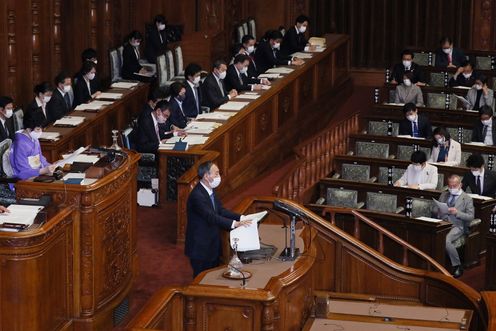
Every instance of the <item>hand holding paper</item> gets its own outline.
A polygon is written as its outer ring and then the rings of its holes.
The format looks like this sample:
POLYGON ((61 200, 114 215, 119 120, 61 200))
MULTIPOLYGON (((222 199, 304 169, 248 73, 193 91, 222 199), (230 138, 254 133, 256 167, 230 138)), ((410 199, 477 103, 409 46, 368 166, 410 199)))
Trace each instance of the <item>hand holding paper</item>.
POLYGON ((260 244, 258 230, 258 222, 264 218, 268 214, 267 210, 262 212, 248 215, 243 215, 240 219, 241 222, 245 222, 250 221, 250 223, 243 226, 238 227, 230 232, 230 243, 232 248, 234 248, 234 238, 238 238, 237 247, 237 251, 244 251, 255 250, 260 249, 260 244))

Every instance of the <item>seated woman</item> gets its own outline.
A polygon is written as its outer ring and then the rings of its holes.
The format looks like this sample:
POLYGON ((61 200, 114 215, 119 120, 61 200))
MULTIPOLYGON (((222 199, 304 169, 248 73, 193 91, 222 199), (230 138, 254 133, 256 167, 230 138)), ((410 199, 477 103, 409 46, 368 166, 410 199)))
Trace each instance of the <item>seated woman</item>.
POLYGON ((486 76, 481 75, 475 80, 475 84, 472 87, 467 93, 467 98, 468 104, 464 106, 468 109, 475 110, 480 110, 480 108, 486 105, 492 108, 494 100, 494 94, 493 90, 488 87, 487 83, 488 81, 486 76))
POLYGON ((417 106, 424 107, 424 102, 422 92, 419 86, 413 84, 413 73, 409 71, 406 71, 403 76, 403 82, 396 87, 395 94, 395 103, 402 103, 404 104, 409 103, 413 103, 417 106))
POLYGON ((394 186, 401 186, 411 188, 424 190, 431 189, 436 189, 438 180, 438 174, 437 167, 427 163, 427 157, 424 152, 419 150, 412 153, 411 158, 411 164, 407 168, 401 178, 394 183, 394 186))
POLYGON ((36 110, 38 111, 27 112, 24 117, 24 125, 25 129, 16 133, 14 141, 11 147, 10 160, 13 171, 15 177, 23 180, 40 175, 51 175, 57 166, 53 165, 50 165, 42 154, 40 144, 38 140, 42 132, 42 126, 45 119, 41 110, 36 110))
POLYGON ((27 106, 25 114, 32 112, 40 111, 43 117, 42 128, 49 124, 48 120, 47 111, 47 105, 51 99, 53 91, 53 88, 49 82, 43 82, 36 85, 33 90, 35 97, 33 101, 27 106))
POLYGON ((449 133, 445 128, 439 127, 434 130, 433 135, 433 146, 429 162, 433 162, 442 163, 448 166, 459 166, 461 162, 461 144, 451 138, 449 133))

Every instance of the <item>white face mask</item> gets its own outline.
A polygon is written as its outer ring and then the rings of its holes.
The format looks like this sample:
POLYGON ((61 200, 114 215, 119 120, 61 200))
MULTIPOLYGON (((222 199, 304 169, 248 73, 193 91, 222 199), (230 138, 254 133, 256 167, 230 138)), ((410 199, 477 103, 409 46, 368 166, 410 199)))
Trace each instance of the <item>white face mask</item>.
POLYGON ((161 115, 157 115, 157 122, 161 124, 165 123, 167 119, 162 115, 160 114, 161 115))
POLYGON ((63 90, 66 94, 67 93, 71 91, 71 86, 69 85, 64 85, 63 90))
POLYGON ((462 191, 461 188, 450 188, 448 189, 451 195, 460 195, 462 191))
POLYGON ((219 79, 223 79, 221 80, 225 79, 226 75, 226 71, 222 72, 220 72, 219 75, 219 79))
POLYGON ((51 100, 51 96, 44 96, 43 98, 43 102, 46 103, 47 103, 51 100))
POLYGON ((414 170, 418 172, 422 170, 422 165, 415 164, 414 167, 413 165, 414 170))
POLYGON ((13 113, 13 109, 11 108, 5 108, 5 117, 8 118, 12 117, 13 113))
POLYGON ((96 59, 92 61, 94 62, 93 63, 96 65, 98 62, 96 59))
POLYGON ((412 62, 413 61, 407 60, 403 60, 402 63, 404 66, 405 67, 409 68, 411 66, 412 62))
POLYGON ((42 131, 34 131, 34 130, 30 132, 30 135, 32 139, 37 140, 41 137, 42 133, 42 131))
POLYGON ((414 122, 417 118, 417 116, 415 115, 408 115, 407 118, 409 121, 414 122))
POLYGON ((449 54, 451 52, 451 48, 444 48, 442 49, 445 54, 449 54))
POLYGON ((471 77, 472 73, 463 73, 463 76, 467 79, 471 77))
POLYGON ((201 78, 200 76, 196 76, 195 78, 194 76, 193 83, 193 84, 198 85, 200 82, 201 78))
POLYGON ((255 46, 248 46, 247 51, 249 51, 247 52, 251 54, 252 53, 255 51, 255 46))
POLYGON ((280 48, 280 43, 276 43, 273 45, 273 49, 275 49, 279 50, 280 48))
POLYGON ((307 28, 307 27, 302 25, 299 29, 300 34, 301 33, 305 33, 307 28))
POLYGON ((486 126, 491 124, 492 120, 493 119, 489 119, 487 120, 483 120, 480 122, 484 125, 486 125, 486 126))
POLYGON ((161 31, 165 30, 166 25, 164 24, 159 24, 158 27, 159 30, 161 31))
POLYGON ((140 46, 140 42, 133 42, 130 44, 134 47, 139 47, 140 46))
POLYGON ((221 181, 221 177, 220 175, 218 176, 213 178, 213 179, 210 183, 211 188, 214 189, 218 187, 220 185, 221 181))
POLYGON ((445 139, 443 136, 442 138, 436 139, 437 143, 441 145, 443 145, 445 143, 445 139))
POLYGON ((240 71, 241 74, 246 74, 248 70, 248 68, 247 67, 243 67, 240 71))
POLYGON ((482 85, 478 84, 474 84, 473 87, 474 88, 477 90, 481 90, 482 89, 482 85))
POLYGON ((481 171, 479 170, 472 170, 471 173, 474 174, 472 175, 476 177, 481 175, 481 171))
POLYGON ((404 85, 410 87, 408 86, 412 86, 412 83, 410 79, 404 79, 403 81, 404 85))
POLYGON ((89 80, 93 80, 95 77, 95 73, 89 73, 88 72, 87 77, 89 80))

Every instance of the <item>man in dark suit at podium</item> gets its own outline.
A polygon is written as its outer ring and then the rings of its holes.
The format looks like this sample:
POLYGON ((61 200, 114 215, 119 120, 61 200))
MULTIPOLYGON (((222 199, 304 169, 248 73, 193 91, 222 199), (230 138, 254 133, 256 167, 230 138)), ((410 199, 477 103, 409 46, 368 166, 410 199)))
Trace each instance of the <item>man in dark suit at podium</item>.
POLYGON ((232 229, 250 224, 252 220, 246 219, 245 215, 240 215, 224 208, 214 191, 220 185, 221 179, 218 166, 209 160, 198 167, 198 176, 201 180, 193 189, 189 196, 187 203, 187 214, 188 220, 186 232, 185 253, 190 259, 190 262, 193 269, 193 278, 205 270, 217 267, 219 264, 219 259, 221 255, 221 239, 219 231, 221 229, 229 231, 232 229))

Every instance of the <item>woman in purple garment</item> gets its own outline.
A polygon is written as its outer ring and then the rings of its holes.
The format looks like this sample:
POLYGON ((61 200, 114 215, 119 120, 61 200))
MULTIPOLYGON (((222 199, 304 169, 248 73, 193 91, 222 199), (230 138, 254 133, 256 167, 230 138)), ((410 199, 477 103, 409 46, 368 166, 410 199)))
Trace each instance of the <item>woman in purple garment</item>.
POLYGON ((42 154, 40 144, 38 140, 42 132, 42 127, 45 119, 42 112, 39 110, 27 112, 23 120, 25 129, 16 133, 14 141, 11 147, 10 161, 14 172, 14 177, 21 179, 25 179, 42 175, 51 175, 55 169, 55 165, 50 165, 42 154))

